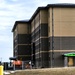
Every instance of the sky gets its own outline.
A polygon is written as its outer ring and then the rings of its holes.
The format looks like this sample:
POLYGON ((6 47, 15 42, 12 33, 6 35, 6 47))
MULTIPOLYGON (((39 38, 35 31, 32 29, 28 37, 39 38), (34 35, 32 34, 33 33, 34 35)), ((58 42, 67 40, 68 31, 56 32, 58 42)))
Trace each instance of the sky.
POLYGON ((13 33, 11 32, 14 25, 15 21, 21 20, 25 20, 30 19, 33 14, 38 7, 45 6, 48 4, 61 3, 73 3, 74 5, 75 1, 75 0, 0 0, 0 61, 5 62, 9 62, 9 57, 13 57, 13 33))

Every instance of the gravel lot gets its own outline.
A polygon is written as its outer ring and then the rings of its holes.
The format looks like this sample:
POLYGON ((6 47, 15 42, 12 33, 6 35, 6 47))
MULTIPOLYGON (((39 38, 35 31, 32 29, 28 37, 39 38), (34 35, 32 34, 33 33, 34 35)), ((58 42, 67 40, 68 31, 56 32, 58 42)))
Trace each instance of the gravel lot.
POLYGON ((20 70, 13 72, 15 71, 9 71, 10 74, 3 74, 6 75, 75 75, 75 67, 65 67, 63 68, 52 68, 38 69, 32 69, 20 70))

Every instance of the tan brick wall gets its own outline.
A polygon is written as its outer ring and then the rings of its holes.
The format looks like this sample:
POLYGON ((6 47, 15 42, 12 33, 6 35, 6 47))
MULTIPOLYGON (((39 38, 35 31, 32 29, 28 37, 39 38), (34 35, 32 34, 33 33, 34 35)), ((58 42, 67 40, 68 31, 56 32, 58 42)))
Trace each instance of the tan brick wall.
MULTIPOLYGON (((75 8, 53 8, 53 12, 54 26, 54 36, 75 36, 75 8)), ((49 16, 50 14, 48 22, 49 24, 49 29, 50 31, 49 36, 52 36, 52 15, 51 17, 52 13, 52 9, 50 7, 49 11, 49 13, 50 11, 49 16)))
POLYGON ((52 8, 49 8, 48 13, 48 35, 49 37, 52 36, 52 8))
POLYGON ((18 34, 28 34, 28 24, 19 24, 17 25, 18 29, 18 34))
POLYGON ((34 30, 34 19, 31 23, 31 34, 34 30))
POLYGON ((32 19, 31 26, 31 32, 32 32, 39 26, 40 22, 40 18, 39 15, 40 15, 39 12, 33 20, 32 19))
POLYGON ((48 23, 48 14, 47 10, 40 10, 40 11, 36 16, 31 23, 31 32, 32 32, 42 23, 48 23), (35 22, 35 27, 34 25, 35 22))
POLYGON ((35 18, 35 29, 39 26, 40 22, 40 14, 39 12, 35 18))
POLYGON ((48 14, 47 10, 41 10, 40 13, 40 23, 48 23, 48 14))

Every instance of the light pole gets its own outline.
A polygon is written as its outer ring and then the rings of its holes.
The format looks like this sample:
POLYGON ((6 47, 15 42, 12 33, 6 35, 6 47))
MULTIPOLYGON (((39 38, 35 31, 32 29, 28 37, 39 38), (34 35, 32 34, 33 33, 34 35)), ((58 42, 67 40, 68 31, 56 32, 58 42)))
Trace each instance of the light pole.
POLYGON ((0 66, 2 63, 2 56, 0 59, 0 66))
POLYGON ((1 63, 2 61, 2 56, 1 58, 1 63))

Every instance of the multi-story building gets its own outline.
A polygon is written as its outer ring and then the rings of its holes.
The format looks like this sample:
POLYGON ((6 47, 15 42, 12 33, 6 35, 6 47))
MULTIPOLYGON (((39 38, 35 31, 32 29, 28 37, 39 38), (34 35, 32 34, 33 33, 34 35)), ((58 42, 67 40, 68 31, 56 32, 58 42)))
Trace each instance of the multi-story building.
POLYGON ((21 58, 23 60, 31 60, 37 68, 42 67, 61 67, 65 65, 66 66, 71 66, 75 65, 74 62, 75 62, 74 58, 75 46, 75 4, 50 4, 45 7, 38 7, 34 14, 33 15, 30 19, 29 21, 16 21, 12 31, 13 31, 14 37, 13 36, 14 40, 14 56, 16 56, 20 59, 21 58), (65 56, 68 55, 64 53, 70 53, 74 55, 65 56))
POLYGON ((13 53, 15 57, 16 57, 20 60, 31 60, 31 36, 30 32, 31 28, 30 30, 30 24, 26 21, 17 21, 15 22, 12 32, 13 30, 13 43, 14 41, 13 45, 13 49, 14 51, 13 52, 15 53, 13 53))

